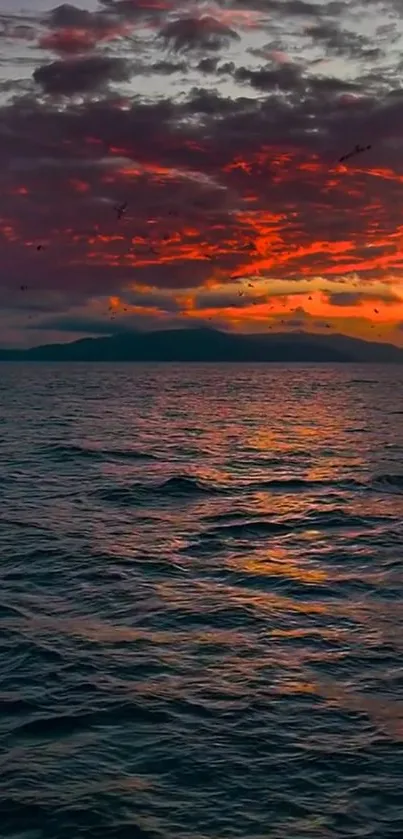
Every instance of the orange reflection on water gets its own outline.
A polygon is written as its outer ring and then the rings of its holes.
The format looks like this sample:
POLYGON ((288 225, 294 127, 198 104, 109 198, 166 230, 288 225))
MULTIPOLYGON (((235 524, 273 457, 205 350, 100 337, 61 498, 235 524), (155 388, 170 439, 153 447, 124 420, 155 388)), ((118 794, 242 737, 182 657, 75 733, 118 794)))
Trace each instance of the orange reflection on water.
POLYGON ((283 549, 270 548, 268 552, 271 557, 266 559, 254 557, 244 558, 237 565, 240 571, 244 572, 272 577, 285 577, 288 579, 297 580, 305 584, 320 584, 329 581, 329 574, 322 569, 312 567, 308 567, 303 563, 299 564, 286 557, 286 551, 283 549), (273 554, 277 554, 277 559, 273 559, 273 554), (278 557, 282 552, 283 558, 278 557))
MULTIPOLYGON (((318 615, 331 613, 331 606, 324 602, 314 601, 303 601, 280 595, 273 591, 251 590, 240 585, 236 587, 217 582, 212 580, 206 583, 200 579, 192 589, 191 602, 192 610, 200 615, 204 615, 229 605, 251 609, 258 615, 268 616, 275 612, 284 612, 290 614, 318 615)), ((177 583, 169 581, 158 584, 157 588, 158 596, 171 608, 188 611, 189 606, 189 594, 187 589, 181 590, 177 583)))

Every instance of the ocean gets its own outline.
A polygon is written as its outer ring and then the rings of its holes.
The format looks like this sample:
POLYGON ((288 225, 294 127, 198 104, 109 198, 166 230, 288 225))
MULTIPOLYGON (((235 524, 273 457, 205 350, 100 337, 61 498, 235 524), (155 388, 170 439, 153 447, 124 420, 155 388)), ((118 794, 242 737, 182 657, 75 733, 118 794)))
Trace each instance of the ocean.
POLYGON ((403 368, 395 366, 72 364, 0 364, 0 835, 2 839, 340 839, 401 839, 403 828, 403 580, 403 368))

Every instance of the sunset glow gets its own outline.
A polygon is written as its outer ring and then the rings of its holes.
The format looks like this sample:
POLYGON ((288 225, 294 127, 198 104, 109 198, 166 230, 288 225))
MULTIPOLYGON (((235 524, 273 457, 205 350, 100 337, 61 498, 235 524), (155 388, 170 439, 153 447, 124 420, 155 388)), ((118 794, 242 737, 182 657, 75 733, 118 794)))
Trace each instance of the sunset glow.
POLYGON ((2 161, 0 219, 2 346, 24 346, 134 329, 205 324, 240 331, 297 330, 338 333, 403 345, 403 166, 400 145, 399 51, 400 21, 395 12, 395 40, 385 33, 380 8, 371 4, 365 34, 357 29, 357 8, 346 5, 272 2, 268 12, 262 3, 187 3, 122 0, 63 5, 46 12, 36 0, 29 16, 19 10, 2 14, 3 83, 1 95, 0 155, 2 161), (361 144, 366 150, 340 163, 340 158, 361 144), (115 207, 128 202, 120 218, 115 207), (330 33, 337 34, 337 51, 330 33))

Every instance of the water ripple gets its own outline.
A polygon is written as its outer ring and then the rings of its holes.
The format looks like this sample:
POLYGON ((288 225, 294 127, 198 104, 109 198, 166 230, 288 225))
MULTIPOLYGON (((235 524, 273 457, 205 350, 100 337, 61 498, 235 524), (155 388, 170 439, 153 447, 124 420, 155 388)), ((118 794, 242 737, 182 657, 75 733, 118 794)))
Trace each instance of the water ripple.
POLYGON ((335 367, 160 366, 10 365, 2 365, 0 468, 2 560, 0 564, 0 835, 6 839, 263 839, 387 839, 401 836, 403 813, 400 791, 403 765, 402 588, 403 510, 401 456, 403 449, 403 375, 400 368, 335 367))

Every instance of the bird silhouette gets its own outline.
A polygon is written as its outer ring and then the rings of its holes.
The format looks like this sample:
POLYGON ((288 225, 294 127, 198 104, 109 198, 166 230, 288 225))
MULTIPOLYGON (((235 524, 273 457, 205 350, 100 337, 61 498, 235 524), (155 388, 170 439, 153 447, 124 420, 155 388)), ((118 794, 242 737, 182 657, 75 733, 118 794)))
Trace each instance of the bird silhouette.
POLYGON ((115 207, 115 212, 116 210, 118 220, 121 220, 126 211, 128 204, 129 203, 125 202, 115 207))
POLYGON ((354 148, 354 150, 353 150, 339 158, 339 162, 343 162, 358 154, 359 154, 371 149, 373 147, 370 145, 364 146, 360 146, 358 143, 354 148))

